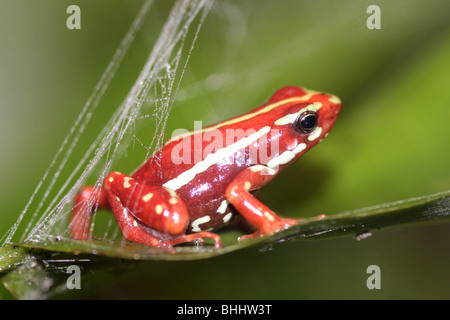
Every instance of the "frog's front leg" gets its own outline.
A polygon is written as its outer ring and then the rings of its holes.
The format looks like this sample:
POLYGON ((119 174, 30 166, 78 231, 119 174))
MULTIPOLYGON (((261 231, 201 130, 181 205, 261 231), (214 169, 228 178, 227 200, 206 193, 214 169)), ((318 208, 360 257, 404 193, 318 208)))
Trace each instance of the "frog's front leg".
POLYGON ((226 190, 226 195, 227 199, 245 219, 258 228, 258 232, 248 235, 243 236, 238 240, 254 238, 278 231, 298 223, 298 220, 279 218, 275 213, 259 200, 250 193, 250 191, 259 189, 273 179, 278 171, 263 165, 255 165, 244 170, 237 175, 228 186, 226 190))
POLYGON ((159 247, 171 247, 180 243, 191 242, 198 239, 209 238, 213 239, 216 248, 221 247, 220 237, 213 233, 207 231, 186 235, 185 233, 189 220, 189 212, 184 202, 176 193, 169 189, 161 186, 148 185, 130 177, 118 172, 112 172, 105 180, 104 185, 104 189, 107 193, 109 204, 121 229, 124 236, 127 240, 147 245, 159 247), (146 227, 156 230, 165 239, 163 240, 158 237, 147 232, 146 227))

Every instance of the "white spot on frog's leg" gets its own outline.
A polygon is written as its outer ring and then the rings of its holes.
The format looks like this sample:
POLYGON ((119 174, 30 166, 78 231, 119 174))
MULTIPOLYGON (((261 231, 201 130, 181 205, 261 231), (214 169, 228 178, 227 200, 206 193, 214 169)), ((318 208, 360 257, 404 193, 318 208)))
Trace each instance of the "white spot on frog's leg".
POLYGON ((123 208, 123 217, 124 219, 128 219, 128 210, 125 208, 123 208))
POLYGON ((177 193, 173 190, 169 188, 166 188, 166 189, 173 198, 177 198, 177 193))
POLYGON ((136 220, 133 220, 133 225, 134 227, 138 227, 138 224, 136 220))
POLYGON ((274 216, 270 213, 266 211, 265 210, 264 215, 268 220, 273 221, 275 220, 274 216))
POLYGON ((113 177, 109 177, 108 181, 111 183, 115 180, 114 179, 113 177))
POLYGON ((229 213, 223 217, 223 222, 226 223, 232 218, 233 214, 231 212, 229 213))
POLYGON ((148 202, 153 196, 153 193, 148 193, 142 197, 142 199, 144 202, 148 202))
POLYGON ((155 210, 157 214, 161 214, 163 212, 163 208, 162 205, 156 205, 155 210))
POLYGON ((130 186, 132 185, 128 182, 133 178, 127 177, 125 178, 124 179, 123 187, 126 188, 132 187, 130 186))
POLYGON ((244 185, 244 189, 245 191, 249 191, 251 187, 251 183, 249 181, 245 181, 244 185))
POLYGON ((172 216, 173 220, 174 223, 176 224, 180 223, 180 215, 178 213, 174 212, 172 216))
POLYGON ((308 136, 308 140, 311 141, 312 141, 316 139, 320 136, 322 132, 322 128, 320 127, 318 127, 308 136))
POLYGON ((217 210, 218 213, 223 214, 224 214, 228 206, 229 202, 227 200, 223 200, 220 205, 218 209, 217 210))
POLYGON ((193 221, 191 225, 193 233, 194 232, 199 232, 203 230, 198 226, 201 224, 202 224, 206 223, 210 221, 210 216, 204 216, 202 217, 197 219, 193 221))
POLYGON ((174 197, 173 197, 169 199, 169 203, 173 205, 177 204, 178 203, 178 199, 174 197))

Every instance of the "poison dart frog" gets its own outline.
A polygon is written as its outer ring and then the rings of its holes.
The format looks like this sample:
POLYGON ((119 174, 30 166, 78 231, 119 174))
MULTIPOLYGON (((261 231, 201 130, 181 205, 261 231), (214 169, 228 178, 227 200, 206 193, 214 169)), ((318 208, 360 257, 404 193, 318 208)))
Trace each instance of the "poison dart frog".
POLYGON ((113 171, 106 177, 101 188, 86 186, 75 196, 70 226, 71 235, 75 239, 89 239, 93 204, 98 208, 111 209, 125 238, 133 242, 174 251, 174 245, 209 238, 213 240, 216 249, 222 246, 220 236, 210 231, 228 223, 238 213, 256 228, 256 232, 240 237, 239 240, 253 238, 276 232, 297 224, 299 220, 281 218, 254 196, 255 192, 326 137, 333 126, 341 109, 341 102, 337 96, 293 86, 279 90, 263 105, 247 113, 213 125, 172 137, 164 146, 157 151, 131 175, 113 171))

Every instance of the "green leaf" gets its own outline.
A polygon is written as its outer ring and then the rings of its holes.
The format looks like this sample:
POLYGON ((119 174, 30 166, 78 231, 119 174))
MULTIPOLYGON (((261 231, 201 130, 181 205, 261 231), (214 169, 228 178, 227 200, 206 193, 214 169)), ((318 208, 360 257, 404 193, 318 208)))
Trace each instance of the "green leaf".
POLYGON ((45 243, 25 243, 8 246, 0 250, 0 270, 3 276, 3 282, 14 295, 19 298, 44 298, 54 293, 64 290, 64 281, 68 276, 58 268, 49 268, 49 261, 70 262, 89 261, 87 269, 92 270, 111 266, 111 260, 122 263, 126 260, 156 260, 179 261, 205 259, 214 257, 254 246, 260 246, 262 250, 266 250, 276 243, 302 239, 318 239, 346 235, 355 236, 358 240, 366 237, 376 230, 397 225, 414 222, 416 223, 447 218, 450 214, 450 190, 445 192, 417 198, 408 199, 357 210, 345 212, 323 218, 310 218, 303 220, 298 224, 280 232, 255 239, 238 242, 237 237, 243 233, 233 230, 229 230, 221 234, 225 244, 219 250, 210 245, 197 246, 193 245, 177 247, 177 253, 172 253, 160 249, 148 247, 131 242, 94 240, 86 241, 52 241, 45 243))

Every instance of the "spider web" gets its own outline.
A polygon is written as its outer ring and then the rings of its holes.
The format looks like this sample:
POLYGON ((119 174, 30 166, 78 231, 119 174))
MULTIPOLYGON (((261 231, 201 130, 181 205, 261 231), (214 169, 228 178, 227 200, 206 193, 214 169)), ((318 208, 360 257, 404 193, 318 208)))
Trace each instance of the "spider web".
MULTIPOLYGON (((66 165, 73 156, 73 152, 98 105, 153 4, 155 0, 146 0, 143 4, 129 29, 82 110, 17 220, 0 240, 1 247, 16 242, 32 241, 39 242, 69 238, 67 230, 68 220, 72 210, 72 202, 76 193, 86 184, 86 180, 94 175, 96 178, 95 187, 100 188, 105 177, 111 170, 112 165, 132 142, 145 147, 146 159, 163 143, 164 129, 200 28, 214 1, 204 0, 176 0, 158 37, 138 77, 124 100, 117 108, 110 119, 106 122, 102 130, 73 169, 67 169, 66 165), (154 131, 151 141, 146 145, 135 133, 141 122, 147 122, 152 120, 154 124, 154 131), (190 29, 194 29, 192 40, 187 41, 190 29), (67 178, 62 176, 63 170, 70 170, 67 178), (57 184, 63 185, 56 189, 57 184)), ((96 213, 97 199, 93 197, 86 205, 92 207, 96 213)), ((111 235, 117 235, 117 228, 111 235)))

